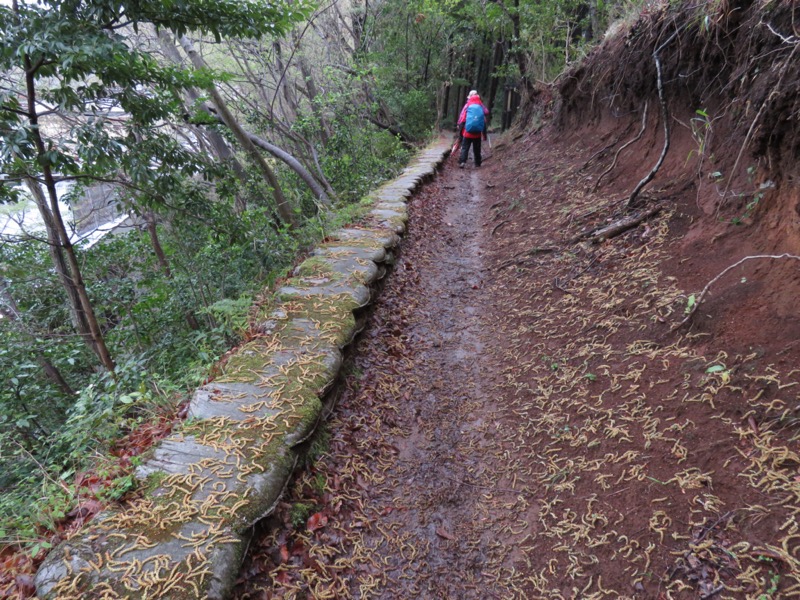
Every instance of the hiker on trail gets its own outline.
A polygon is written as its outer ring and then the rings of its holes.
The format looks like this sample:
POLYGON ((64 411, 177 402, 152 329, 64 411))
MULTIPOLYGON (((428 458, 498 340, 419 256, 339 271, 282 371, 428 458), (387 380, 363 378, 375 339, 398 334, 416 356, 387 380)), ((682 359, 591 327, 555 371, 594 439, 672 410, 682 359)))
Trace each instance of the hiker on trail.
POLYGON ((475 166, 480 167, 482 161, 481 152, 481 140, 486 138, 486 133, 489 115, 489 111, 482 103, 477 91, 473 90, 468 93, 467 101, 460 114, 457 125, 462 138, 461 151, 458 166, 463 169, 469 154, 470 144, 473 148, 475 166))

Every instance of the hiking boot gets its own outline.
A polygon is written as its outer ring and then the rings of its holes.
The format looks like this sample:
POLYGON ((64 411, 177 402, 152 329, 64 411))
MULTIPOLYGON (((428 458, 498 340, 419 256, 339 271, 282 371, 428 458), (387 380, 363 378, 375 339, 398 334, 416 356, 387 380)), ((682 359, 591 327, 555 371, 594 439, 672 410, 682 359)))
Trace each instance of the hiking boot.
POLYGON ((458 168, 462 169, 465 168, 465 163, 461 162, 458 163, 458 168))

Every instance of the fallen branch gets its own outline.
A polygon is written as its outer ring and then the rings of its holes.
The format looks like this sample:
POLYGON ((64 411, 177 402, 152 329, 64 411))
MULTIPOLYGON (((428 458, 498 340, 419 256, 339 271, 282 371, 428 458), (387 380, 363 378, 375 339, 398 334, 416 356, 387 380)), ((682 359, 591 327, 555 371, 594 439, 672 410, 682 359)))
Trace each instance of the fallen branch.
POLYGON ((490 235, 493 236, 499 228, 508 223, 509 223, 509 220, 504 220, 494 227, 490 235))
POLYGON ((649 173, 636 186, 628 199, 627 206, 631 207, 635 201, 643 187, 649 183, 654 178, 664 161, 670 145, 670 124, 669 113, 664 93, 661 65, 659 54, 678 34, 679 30, 673 33, 669 38, 654 51, 653 56, 655 62, 657 74, 657 87, 659 99, 661 107, 661 112, 664 129, 664 145, 660 156, 656 163, 649 173))
POLYGON ((643 135, 646 128, 646 123, 649 105, 649 101, 646 101, 644 107, 640 131, 637 136, 631 139, 618 149, 614 156, 612 163, 599 177, 593 188, 593 193, 596 192, 604 177, 615 168, 619 156, 622 151, 634 143, 640 140, 643 135))
POLYGON ((691 320, 697 310, 707 294, 711 286, 730 271, 749 260, 760 259, 770 259, 774 260, 787 258, 789 259, 800 260, 800 256, 785 253, 780 255, 756 255, 746 256, 728 267, 707 283, 697 299, 694 305, 684 319, 679 323, 671 328, 671 331, 675 331, 691 320))
POLYGON ((663 208, 661 205, 641 214, 621 219, 607 226, 593 232, 588 236, 593 243, 598 243, 617 236, 635 227, 644 221, 658 214, 663 208))
POLYGON ((579 234, 568 241, 569 246, 583 239, 590 238, 592 242, 597 243, 615 237, 636 226, 642 222, 658 214, 664 208, 661 206, 658 206, 646 212, 623 218, 603 227, 592 229, 579 234))

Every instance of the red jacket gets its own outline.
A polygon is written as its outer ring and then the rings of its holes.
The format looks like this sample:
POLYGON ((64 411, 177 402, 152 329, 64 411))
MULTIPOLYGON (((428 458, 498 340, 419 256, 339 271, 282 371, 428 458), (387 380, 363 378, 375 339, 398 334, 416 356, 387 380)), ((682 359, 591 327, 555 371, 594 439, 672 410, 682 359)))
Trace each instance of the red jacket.
POLYGON ((484 114, 488 124, 489 111, 482 103, 478 94, 468 99, 467 103, 463 107, 458 120, 457 125, 459 128, 463 137, 473 139, 479 139, 484 136, 485 132, 477 133, 470 133, 466 131, 464 127, 466 119, 466 112, 469 105, 478 104, 483 108, 484 114))

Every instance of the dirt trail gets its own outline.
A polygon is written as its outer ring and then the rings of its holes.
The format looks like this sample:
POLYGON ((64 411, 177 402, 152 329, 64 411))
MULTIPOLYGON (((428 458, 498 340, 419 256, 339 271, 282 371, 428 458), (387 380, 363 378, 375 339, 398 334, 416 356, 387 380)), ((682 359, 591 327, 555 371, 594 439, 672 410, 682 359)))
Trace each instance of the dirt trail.
POLYGON ((498 542, 498 531, 511 527, 530 506, 502 475, 502 452, 498 445, 497 395, 486 358, 496 340, 491 296, 483 281, 486 238, 483 170, 447 168, 441 177, 411 201, 411 224, 401 255, 352 358, 347 386, 330 423, 330 453, 299 478, 293 495, 281 509, 244 568, 240 597, 292 597, 293 590, 329 590, 336 597, 406 598, 509 598, 505 577, 516 556, 508 538, 498 542), (308 507, 311 528, 324 523, 314 534, 290 530, 291 520, 302 521, 299 505, 308 507), (270 532, 280 518, 285 521, 282 529, 270 532))
MULTIPOLYGON (((401 599, 526 598, 751 598, 763 600, 800 595, 800 485, 799 352, 789 339, 795 319, 756 347, 748 331, 762 324, 740 314, 736 337, 711 335, 722 321, 713 305, 704 309, 704 323, 687 330, 670 330, 684 315, 690 289, 710 275, 688 265, 682 236, 697 217, 690 192, 638 227, 602 244, 570 242, 590 218, 602 223, 610 219, 616 202, 608 195, 590 193, 592 181, 605 166, 585 167, 598 148, 549 128, 495 144, 495 155, 480 169, 457 170, 451 163, 410 202, 410 224, 400 257, 351 356, 342 395, 331 419, 319 459, 298 477, 288 497, 257 539, 242 571, 238 598, 396 598, 401 599)), ((741 270, 720 291, 720 298, 760 278, 754 270, 741 270)), ((631 161, 619 189, 635 185, 641 169, 631 161)), ((723 260, 712 248, 694 249, 691 254, 723 260)))

